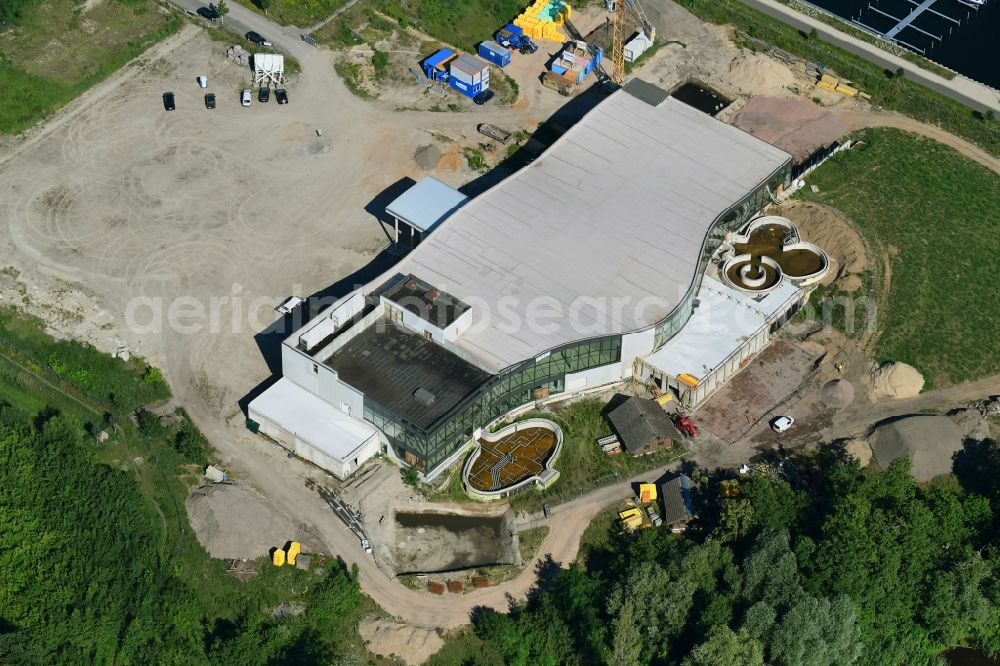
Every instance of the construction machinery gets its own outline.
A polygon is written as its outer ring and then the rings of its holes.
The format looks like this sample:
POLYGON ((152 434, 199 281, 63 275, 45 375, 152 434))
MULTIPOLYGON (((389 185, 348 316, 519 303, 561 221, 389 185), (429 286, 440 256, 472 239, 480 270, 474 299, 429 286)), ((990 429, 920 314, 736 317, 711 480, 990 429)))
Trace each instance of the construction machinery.
POLYGON ((611 60, 610 77, 612 82, 619 85, 623 82, 625 73, 625 42, 628 35, 626 31, 630 17, 638 28, 648 37, 651 42, 655 40, 655 29, 646 17, 638 0, 607 0, 609 9, 613 7, 611 60))
POLYGON ((679 432, 685 436, 693 438, 698 436, 699 430, 690 418, 680 413, 671 414, 671 419, 679 432))

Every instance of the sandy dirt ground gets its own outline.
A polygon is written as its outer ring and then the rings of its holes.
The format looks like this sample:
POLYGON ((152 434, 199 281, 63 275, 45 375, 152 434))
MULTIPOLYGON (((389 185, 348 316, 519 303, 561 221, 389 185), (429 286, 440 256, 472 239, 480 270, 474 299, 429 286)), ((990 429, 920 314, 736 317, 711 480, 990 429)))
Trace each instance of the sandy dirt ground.
MULTIPOLYGON (((551 561, 566 565, 575 558, 581 533, 594 515, 631 491, 625 482, 554 508, 549 532, 535 560, 509 584, 439 599, 404 588, 359 548, 358 540, 314 490, 317 484, 338 485, 326 474, 246 431, 239 401, 275 371, 277 344, 290 330, 270 309, 290 294, 309 296, 363 268, 387 243, 387 235, 369 211, 385 204, 378 196, 403 178, 422 176, 412 157, 436 133, 474 137, 476 124, 487 121, 510 129, 531 128, 554 113, 566 100, 532 82, 539 72, 524 62, 523 102, 510 109, 477 106, 459 113, 397 112, 391 103, 366 102, 352 95, 332 69, 333 53, 305 45, 294 28, 284 29, 234 3, 225 23, 262 33, 301 62, 303 72, 289 86, 291 104, 238 106, 238 91, 249 82, 249 73, 224 59, 224 46, 189 26, 80 98, 51 121, 0 148, 0 298, 44 318, 53 334, 86 340, 109 352, 122 343, 164 369, 177 398, 213 444, 220 463, 237 481, 254 487, 283 515, 293 516, 320 548, 358 565, 361 587, 388 613, 423 628, 462 626, 476 606, 506 610, 509 598, 522 598, 537 581, 536 569, 551 561), (215 111, 205 111, 194 77, 205 74, 220 103, 215 111), (163 112, 160 95, 170 89, 177 95, 177 111, 163 112)), ((724 28, 705 26, 670 2, 643 3, 662 36, 684 42, 667 45, 642 68, 640 76, 668 88, 695 77, 734 97, 747 79, 724 28)), ((938 405, 988 389, 982 381, 891 405, 837 415, 816 431, 822 438, 862 427, 859 421, 928 403, 938 405)), ((753 451, 707 435, 700 439, 696 459, 705 466, 733 466, 745 461, 753 451)), ((476 177, 450 147, 432 174, 457 187, 476 177)), ((791 94, 803 77, 777 69, 763 77, 766 87, 743 94, 791 94)), ((849 125, 902 122, 866 111, 850 111, 849 125)))

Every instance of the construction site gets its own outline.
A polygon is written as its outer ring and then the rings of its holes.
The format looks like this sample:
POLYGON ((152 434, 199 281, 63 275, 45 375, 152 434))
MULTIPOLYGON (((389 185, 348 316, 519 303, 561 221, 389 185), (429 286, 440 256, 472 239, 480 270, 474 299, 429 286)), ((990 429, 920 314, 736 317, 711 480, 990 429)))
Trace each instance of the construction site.
MULTIPOLYGON (((305 34, 237 6, 231 22, 268 36, 281 56, 207 37, 191 23, 0 157, 0 196, 8 212, 0 300, 43 318, 52 332, 163 367, 176 396, 211 442, 225 481, 200 483, 185 507, 200 543, 214 558, 300 562, 322 552, 358 564, 360 585, 387 611, 423 631, 464 625, 473 607, 501 607, 530 590, 543 557, 568 565, 590 518, 610 506, 623 532, 696 527, 702 482, 678 469, 682 461, 735 470, 772 450, 846 438, 859 459, 876 464, 909 454, 930 479, 948 463, 929 438, 943 438, 952 454, 963 436, 989 429, 979 411, 887 426, 858 438, 853 436, 894 409, 955 408, 986 390, 978 384, 925 400, 919 370, 869 353, 868 338, 814 325, 800 315, 816 289, 875 298, 888 289, 887 264, 847 215, 800 198, 817 164, 855 149, 849 132, 869 124, 902 122, 868 104, 864 90, 820 65, 703 23, 675 3, 626 0, 584 6, 541 0, 500 21, 474 44, 445 44, 421 28, 345 6, 350 43, 332 42, 333 22, 305 34), (193 90, 201 75, 233 93, 208 122, 179 92, 177 111, 161 110, 161 90, 193 90), (236 94, 246 87, 286 87, 292 102, 239 107, 236 94), (153 304, 196 303, 170 325, 154 326, 153 304), (585 419, 568 410, 588 401, 600 404, 585 419), (781 415, 796 419, 787 432, 771 425, 781 415)), ((378 626, 388 655, 406 648, 400 627, 378 626)))

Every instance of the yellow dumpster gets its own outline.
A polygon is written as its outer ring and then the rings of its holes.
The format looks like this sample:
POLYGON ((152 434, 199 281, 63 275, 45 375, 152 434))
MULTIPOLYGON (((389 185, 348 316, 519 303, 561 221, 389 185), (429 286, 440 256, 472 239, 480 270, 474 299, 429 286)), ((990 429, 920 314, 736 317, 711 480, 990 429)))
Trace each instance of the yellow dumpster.
POLYGON ((677 375, 677 380, 681 383, 689 387, 694 388, 698 386, 698 379, 692 375, 685 373, 677 375))
POLYGON ((289 565, 295 565, 296 561, 296 557, 301 553, 301 544, 296 541, 292 541, 288 548, 286 560, 289 565))
POLYGON ((274 552, 272 558, 273 565, 279 567, 285 564, 286 555, 284 550, 280 548, 276 548, 274 552))
POLYGON ((640 499, 643 504, 648 504, 657 500, 657 492, 656 485, 651 483, 642 483, 639 487, 639 493, 640 499))

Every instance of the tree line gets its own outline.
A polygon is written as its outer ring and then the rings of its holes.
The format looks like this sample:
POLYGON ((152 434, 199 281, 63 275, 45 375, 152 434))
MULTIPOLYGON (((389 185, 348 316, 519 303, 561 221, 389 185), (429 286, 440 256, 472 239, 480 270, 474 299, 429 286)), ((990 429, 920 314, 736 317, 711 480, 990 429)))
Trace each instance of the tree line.
POLYGON ((928 486, 919 487, 909 473, 909 460, 899 459, 884 471, 866 469, 832 449, 799 463, 796 487, 780 476, 743 479, 738 496, 725 498, 704 486, 701 530, 679 536, 652 528, 631 536, 612 529, 603 545, 588 550, 570 569, 555 569, 553 579, 525 603, 514 604, 509 614, 483 612, 473 626, 481 649, 454 659, 455 651, 443 650, 435 663, 534 665, 583 664, 709 666, 882 666, 943 664, 939 654, 948 647, 972 643, 991 656, 1000 653, 1000 603, 996 527, 1000 458, 994 441, 969 444, 956 462, 956 476, 928 486))

